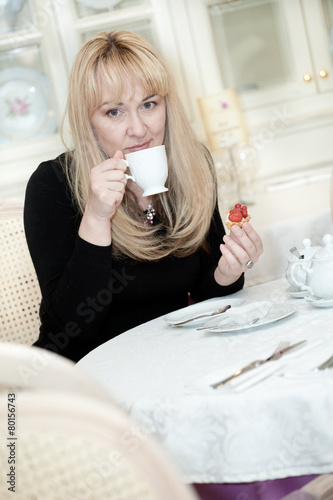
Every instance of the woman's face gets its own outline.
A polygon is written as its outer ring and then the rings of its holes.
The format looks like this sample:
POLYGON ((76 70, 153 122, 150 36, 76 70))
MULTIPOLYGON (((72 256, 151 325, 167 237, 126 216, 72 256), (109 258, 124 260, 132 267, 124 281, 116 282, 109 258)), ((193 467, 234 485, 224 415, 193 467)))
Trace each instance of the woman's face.
POLYGON ((91 123, 93 128, 98 142, 101 147, 109 157, 113 157, 117 150, 121 150, 124 155, 133 152, 151 147, 158 146, 163 144, 165 132, 166 112, 165 98, 159 95, 147 96, 140 85, 135 85, 135 94, 131 100, 132 86, 128 84, 120 103, 112 101, 111 91, 107 85, 103 83, 102 90, 102 105, 92 114, 91 123))

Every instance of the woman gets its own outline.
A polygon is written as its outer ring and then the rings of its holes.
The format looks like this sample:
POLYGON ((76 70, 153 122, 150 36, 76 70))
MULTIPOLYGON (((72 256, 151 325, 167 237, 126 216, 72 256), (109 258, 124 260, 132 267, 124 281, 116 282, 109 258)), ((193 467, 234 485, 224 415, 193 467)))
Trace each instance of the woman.
POLYGON ((42 163, 29 180, 26 193, 25 220, 27 240, 42 292, 40 337, 35 345, 52 350, 75 361, 100 344, 134 326, 187 305, 189 292, 194 301, 230 294, 242 288, 247 262, 256 262, 262 250, 261 239, 249 223, 243 229, 235 228, 226 236, 217 206, 214 165, 208 152, 196 139, 187 121, 172 78, 160 56, 146 40, 131 32, 118 31, 110 34, 102 33, 88 40, 78 54, 72 70, 67 107, 67 113, 73 144, 57 159, 42 163), (167 183, 168 191, 148 199, 142 196, 142 190, 131 180, 127 180, 124 154, 164 144, 166 148, 169 172, 167 183))

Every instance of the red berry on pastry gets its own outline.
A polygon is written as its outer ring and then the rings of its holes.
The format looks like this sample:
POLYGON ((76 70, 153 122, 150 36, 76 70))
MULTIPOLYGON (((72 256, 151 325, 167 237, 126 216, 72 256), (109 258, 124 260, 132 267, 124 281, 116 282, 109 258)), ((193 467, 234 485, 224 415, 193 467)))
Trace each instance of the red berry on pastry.
POLYGON ((234 208, 236 209, 231 210, 229 214, 229 220, 233 222, 239 222, 243 220, 243 215, 240 209, 234 208))
POLYGON ((248 214, 247 209, 247 207, 246 206, 242 206, 240 209, 242 213, 244 218, 246 218, 248 214))

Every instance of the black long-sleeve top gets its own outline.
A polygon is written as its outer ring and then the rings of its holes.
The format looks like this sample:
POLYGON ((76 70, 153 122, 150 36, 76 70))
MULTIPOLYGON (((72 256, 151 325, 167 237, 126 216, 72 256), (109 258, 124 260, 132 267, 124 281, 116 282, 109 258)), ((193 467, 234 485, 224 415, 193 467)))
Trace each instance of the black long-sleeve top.
POLYGON ((201 301, 212 297, 228 295, 241 289, 244 283, 243 276, 230 286, 222 287, 215 282, 213 274, 221 255, 219 247, 225 231, 217 208, 214 213, 208 237, 208 243, 211 250, 209 255, 202 249, 187 257, 181 258, 170 256, 155 262, 137 262, 127 257, 121 260, 111 259, 111 246, 102 247, 87 242, 77 235, 81 218, 72 200, 60 160, 43 162, 32 175, 27 185, 24 214, 25 229, 28 245, 38 278, 42 295, 40 310, 41 325, 39 338, 34 345, 52 350, 76 362, 97 346, 133 327, 187 305, 189 292, 194 301, 201 301))

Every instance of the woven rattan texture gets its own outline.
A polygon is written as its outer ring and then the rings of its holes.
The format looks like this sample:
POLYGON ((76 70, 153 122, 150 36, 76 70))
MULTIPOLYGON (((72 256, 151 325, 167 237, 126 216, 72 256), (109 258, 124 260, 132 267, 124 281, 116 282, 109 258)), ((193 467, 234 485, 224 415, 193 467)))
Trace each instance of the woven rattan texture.
MULTIPOLYGON (((50 429, 48 434, 42 432, 33 434, 22 430, 17 446, 16 493, 9 492, 5 480, 0 487, 1 499, 14 498, 18 500, 126 500, 159 500, 144 477, 138 473, 134 465, 129 462, 116 448, 104 447, 81 436, 62 435, 55 433, 50 429)), ((5 453, 0 453, 0 467, 2 471, 8 470, 8 465, 5 453)))
POLYGON ((22 213, 14 216, 0 217, 0 341, 30 345, 38 338, 39 324, 39 307, 41 299, 40 289, 28 249, 24 231, 22 213))
POLYGON ((151 430, 131 419, 117 404, 106 390, 98 382, 76 367, 75 363, 46 349, 9 343, 0 343, 0 434, 3 438, 0 442, 0 500, 199 500, 192 488, 184 484, 181 476, 160 447, 150 436, 151 430), (12 485, 15 491, 9 489, 12 485))

